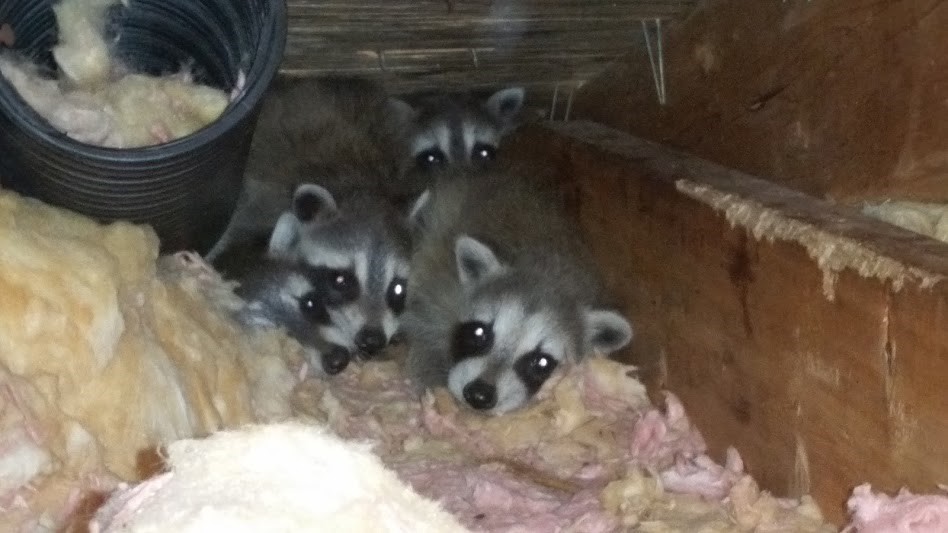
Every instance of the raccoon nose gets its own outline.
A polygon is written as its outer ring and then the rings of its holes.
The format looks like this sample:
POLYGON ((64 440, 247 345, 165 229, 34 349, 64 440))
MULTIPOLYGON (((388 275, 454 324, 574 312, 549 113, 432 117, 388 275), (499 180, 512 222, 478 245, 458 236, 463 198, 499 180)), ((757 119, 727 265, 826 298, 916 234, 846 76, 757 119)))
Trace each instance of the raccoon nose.
POLYGON ((340 346, 334 346, 328 351, 322 354, 321 361, 323 368, 327 374, 332 375, 338 374, 344 370, 348 365, 350 361, 350 356, 348 351, 344 348, 340 346))
POLYGON ((386 346, 386 338, 384 334, 381 330, 374 328, 364 328, 356 335, 355 342, 356 346, 363 352, 368 355, 374 355, 386 346))
POLYGON ((496 388, 494 385, 480 379, 468 383, 464 388, 463 393, 464 398, 471 407, 480 410, 485 410, 493 408, 496 404, 497 399, 496 388))

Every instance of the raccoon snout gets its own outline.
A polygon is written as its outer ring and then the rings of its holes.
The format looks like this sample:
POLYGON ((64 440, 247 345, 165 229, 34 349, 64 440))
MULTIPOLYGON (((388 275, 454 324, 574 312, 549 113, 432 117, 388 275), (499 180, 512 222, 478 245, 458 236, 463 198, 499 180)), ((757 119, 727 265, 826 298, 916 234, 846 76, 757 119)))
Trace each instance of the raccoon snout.
POLYGON ((463 390, 463 395, 466 402, 472 407, 479 410, 487 410, 493 408, 497 402, 497 392, 495 386, 481 379, 476 379, 465 386, 463 390))
POLYGON ((399 345, 405 342, 405 336, 404 332, 396 332, 392 337, 389 342, 390 345, 399 345))
POLYGON ((384 348, 387 342, 385 334, 379 329, 366 327, 361 329, 356 336, 355 340, 355 344, 358 349, 369 356, 374 355, 384 348))
POLYGON ((341 373, 348 365, 350 361, 350 355, 347 349, 340 346, 334 346, 321 355, 321 361, 323 368, 327 374, 332 375, 341 373))

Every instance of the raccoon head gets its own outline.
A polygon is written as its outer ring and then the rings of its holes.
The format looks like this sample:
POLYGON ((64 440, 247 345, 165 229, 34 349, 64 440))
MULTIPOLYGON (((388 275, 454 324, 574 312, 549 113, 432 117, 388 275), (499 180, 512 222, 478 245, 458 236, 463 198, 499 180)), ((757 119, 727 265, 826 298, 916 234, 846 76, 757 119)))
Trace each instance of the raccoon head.
POLYGON ((319 315, 319 332, 330 343, 341 346, 364 357, 374 356, 388 346, 400 329, 399 318, 405 307, 408 271, 408 247, 395 216, 382 210, 360 209, 347 212, 326 188, 313 184, 302 184, 294 193, 292 212, 284 215, 272 233, 269 250, 271 256, 289 258, 300 262, 319 275, 321 292, 317 304, 319 315))
POLYGON ((442 95, 437 97, 424 99, 414 106, 400 99, 392 98, 391 103, 409 135, 408 146, 416 170, 427 171, 458 165, 488 165, 496 159, 502 138, 514 128, 525 98, 525 90, 520 87, 500 89, 484 99, 472 99, 442 95))
POLYGON ((513 266, 504 264, 489 246, 471 237, 462 235, 455 241, 455 262, 464 300, 459 308, 464 310, 451 331, 450 349, 453 360, 448 377, 448 387, 456 398, 474 409, 499 414, 519 408, 535 394, 561 363, 578 360, 589 352, 605 355, 622 348, 631 340, 632 330, 628 321, 616 311, 581 304, 566 294, 553 294, 543 290, 537 282, 522 278, 513 266))
POLYGON ((238 314, 238 320, 250 326, 281 327, 304 347, 307 359, 314 370, 322 370, 325 374, 332 375, 342 372, 350 363, 350 352, 345 348, 327 343, 318 333, 318 328, 324 319, 325 312, 323 300, 325 280, 319 273, 298 263, 266 257, 258 258, 254 265, 242 270, 241 274, 236 280, 240 284, 234 292, 248 303, 238 314))

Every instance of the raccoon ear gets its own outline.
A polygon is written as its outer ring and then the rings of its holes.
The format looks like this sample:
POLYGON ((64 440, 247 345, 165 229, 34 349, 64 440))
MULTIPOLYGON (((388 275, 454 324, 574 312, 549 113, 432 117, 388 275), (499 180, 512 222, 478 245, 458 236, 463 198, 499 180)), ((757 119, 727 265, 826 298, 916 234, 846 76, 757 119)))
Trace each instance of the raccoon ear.
POLYGON ((293 212, 300 222, 306 223, 330 217, 337 212, 337 205, 333 196, 328 190, 321 186, 310 183, 306 183, 297 187, 293 195, 293 212))
POLYGON ((633 331, 630 323, 625 317, 615 311, 604 309, 586 309, 584 318, 586 335, 586 344, 587 350, 592 350, 604 355, 609 354, 625 347, 632 339, 633 331))
POLYGON ((473 238, 466 235, 461 235, 455 241, 455 254, 458 273, 462 285, 469 286, 480 282, 489 277, 495 276, 503 271, 504 267, 490 247, 473 238))
POLYGON ((301 223, 294 213, 287 211, 280 216, 269 239, 267 251, 267 255, 271 257, 278 258, 289 256, 299 237, 301 223))
POLYGON ((522 109, 525 98, 525 90, 521 87, 512 87, 499 90, 490 96, 485 103, 488 111, 501 125, 502 131, 507 131, 511 129, 517 116, 522 109))
POLYGON ((417 115, 417 111, 411 104, 400 98, 392 96, 387 98, 386 102, 386 106, 398 125, 404 126, 415 120, 417 115))
POLYGON ((423 232, 426 227, 426 217, 430 203, 431 192, 427 189, 421 193, 413 203, 408 214, 408 223, 413 232, 423 232))

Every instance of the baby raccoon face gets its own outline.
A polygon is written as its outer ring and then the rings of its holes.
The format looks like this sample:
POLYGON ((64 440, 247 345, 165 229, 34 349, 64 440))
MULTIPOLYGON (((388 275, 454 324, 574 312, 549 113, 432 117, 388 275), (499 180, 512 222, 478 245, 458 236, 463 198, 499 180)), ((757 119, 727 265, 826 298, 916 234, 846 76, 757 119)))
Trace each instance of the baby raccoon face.
POLYGON ((405 306, 408 270, 407 251, 381 233, 375 231, 376 226, 360 220, 347 219, 338 209, 332 196, 323 187, 307 184, 299 187, 294 198, 294 212, 283 214, 273 233, 270 248, 271 254, 289 257, 306 265, 319 281, 319 290, 310 301, 309 314, 318 325, 320 334, 329 342, 364 357, 374 356, 388 345, 399 330, 399 318, 405 306))
POLYGON ((526 404, 563 362, 576 360, 588 353, 607 354, 622 348, 631 341, 632 331, 628 320, 612 310, 582 307, 573 302, 529 287, 530 281, 517 280, 514 269, 500 261, 490 247, 468 236, 460 236, 455 243, 456 264, 463 295, 459 307, 468 311, 450 330, 450 350, 453 363, 448 376, 448 388, 457 399, 475 409, 499 415, 526 404))
POLYGON ((469 118, 453 124, 447 120, 439 120, 425 125, 423 129, 412 141, 412 158, 417 169, 428 172, 455 165, 485 166, 495 162, 500 142, 500 133, 485 121, 469 118))
POLYGON ((512 130, 523 103, 525 93, 521 87, 500 90, 482 101, 469 101, 445 97, 428 100, 414 107, 400 100, 395 100, 404 121, 409 124, 407 130, 411 132, 409 144, 414 165, 417 169, 425 172, 456 165, 488 165, 496 159, 502 137, 512 130))
POLYGON ((276 314, 281 317, 280 322, 287 328, 289 333, 303 344, 317 351, 320 366, 327 374, 332 375, 342 372, 350 362, 350 350, 343 346, 333 343, 319 334, 322 325, 326 324, 328 299, 333 295, 329 285, 329 281, 323 272, 300 265, 296 265, 283 277, 279 298, 281 310, 276 314))
POLYGON ((325 374, 332 375, 342 372, 350 362, 349 350, 329 343, 319 335, 319 327, 324 311, 326 290, 324 277, 318 273, 297 262, 284 261, 265 256, 256 258, 255 263, 239 270, 233 279, 239 283, 234 292, 248 303, 236 315, 241 322, 252 327, 280 327, 303 346, 305 355, 312 368, 317 371, 321 369, 325 374))
POLYGON ((452 333, 451 352, 454 363, 449 375, 448 386, 454 395, 472 408, 498 414, 518 408, 536 393, 563 361, 576 359, 578 342, 561 321, 557 319, 552 310, 542 309, 531 310, 515 296, 509 296, 498 301, 484 301, 477 303, 471 316, 456 324, 452 333))
POLYGON ((348 251, 335 249, 325 243, 313 242, 305 246, 302 252, 302 260, 318 272, 323 280, 324 293, 318 306, 314 306, 314 315, 318 315, 321 334, 330 342, 346 347, 353 352, 368 357, 374 356, 388 345, 397 332, 399 325, 398 319, 404 309, 407 283, 407 261, 390 253, 386 253, 375 246, 376 254, 369 250, 348 251))

